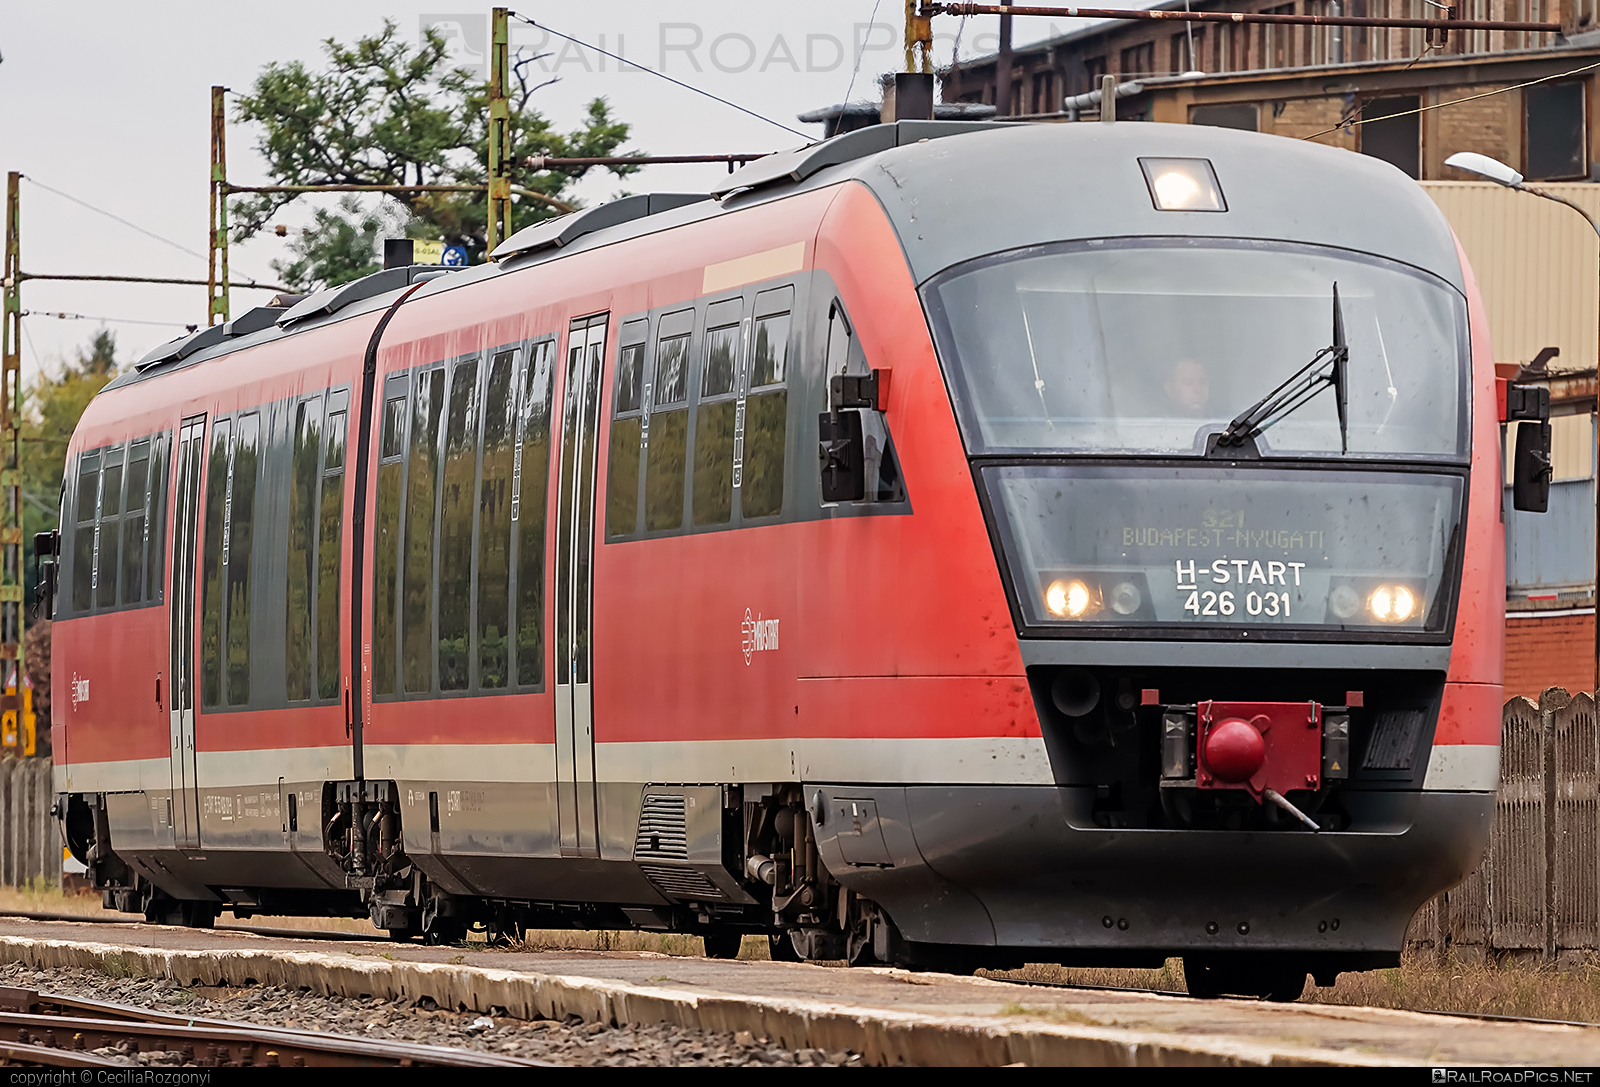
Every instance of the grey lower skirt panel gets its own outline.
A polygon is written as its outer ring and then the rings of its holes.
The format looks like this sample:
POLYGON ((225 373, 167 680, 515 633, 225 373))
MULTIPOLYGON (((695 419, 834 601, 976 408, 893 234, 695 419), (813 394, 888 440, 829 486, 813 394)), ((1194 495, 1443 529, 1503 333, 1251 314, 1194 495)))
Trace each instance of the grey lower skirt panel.
POLYGON ((1494 801, 1490 793, 1394 792, 1356 798, 1366 830, 1335 833, 1101 829, 1089 820, 1094 790, 1063 787, 950 786, 876 787, 808 785, 813 809, 825 812, 818 844, 825 864, 841 882, 884 907, 906 939, 919 942, 1087 950, 1397 952, 1412 914, 1427 899, 1457 882, 1477 864, 1487 840, 1494 801))

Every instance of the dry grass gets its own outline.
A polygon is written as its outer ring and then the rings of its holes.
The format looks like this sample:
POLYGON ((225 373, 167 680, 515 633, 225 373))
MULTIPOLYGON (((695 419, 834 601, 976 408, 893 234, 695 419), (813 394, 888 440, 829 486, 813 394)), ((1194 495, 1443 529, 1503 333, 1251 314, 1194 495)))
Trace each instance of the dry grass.
POLYGON ((979 975, 1000 980, 1014 980, 1066 985, 1097 986, 1143 989, 1184 993, 1185 986, 1181 960, 1173 957, 1158 969, 1134 969, 1067 967, 1050 964, 1029 964, 1018 970, 1006 971, 979 970, 979 975))
POLYGON ((1309 987, 1302 999, 1323 1003, 1510 1016, 1593 1023, 1600 1023, 1600 959, 1590 956, 1584 961, 1553 965, 1526 961, 1452 958, 1444 964, 1431 954, 1405 957, 1400 968, 1340 975, 1337 986, 1326 988, 1309 987))

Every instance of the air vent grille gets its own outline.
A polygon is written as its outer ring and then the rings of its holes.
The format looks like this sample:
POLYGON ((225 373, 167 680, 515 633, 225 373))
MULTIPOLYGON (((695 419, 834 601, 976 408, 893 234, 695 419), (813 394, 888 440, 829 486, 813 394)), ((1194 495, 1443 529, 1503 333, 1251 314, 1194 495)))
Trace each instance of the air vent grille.
POLYGON ((700 900, 723 899, 724 895, 703 873, 691 868, 680 868, 646 864, 639 866, 647 878, 668 897, 677 899, 700 900))
POLYGON ((681 795, 647 795, 643 802, 636 840, 635 855, 637 859, 688 860, 688 850, 685 797, 681 795))
POLYGON ((1363 762, 1363 768, 1370 770, 1411 770, 1419 738, 1426 719, 1425 710, 1406 710, 1387 710, 1378 714, 1363 762))

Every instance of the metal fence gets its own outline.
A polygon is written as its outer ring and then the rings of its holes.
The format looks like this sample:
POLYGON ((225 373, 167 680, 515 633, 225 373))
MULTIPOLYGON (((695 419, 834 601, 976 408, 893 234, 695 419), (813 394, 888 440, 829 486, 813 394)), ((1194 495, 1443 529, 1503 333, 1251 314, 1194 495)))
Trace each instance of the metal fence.
POLYGON ((1406 941, 1413 951, 1499 952, 1550 958, 1566 953, 1600 949, 1600 736, 1593 697, 1554 688, 1545 691, 1537 704, 1518 696, 1504 706, 1499 785, 1489 847, 1483 861, 1461 884, 1425 904, 1413 919, 1406 941))
POLYGON ((0 761, 0 885, 11 886, 43 885, 59 887, 62 877, 62 847, 56 820, 51 813, 53 800, 52 761, 44 758, 7 758, 0 761))

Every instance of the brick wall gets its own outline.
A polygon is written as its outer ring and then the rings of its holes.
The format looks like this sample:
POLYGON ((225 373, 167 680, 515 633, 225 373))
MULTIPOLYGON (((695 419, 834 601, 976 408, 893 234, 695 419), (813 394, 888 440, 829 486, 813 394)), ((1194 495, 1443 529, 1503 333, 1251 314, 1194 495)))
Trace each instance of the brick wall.
POLYGON ((1317 135, 1316 142, 1355 150, 1355 134, 1340 130, 1330 133, 1326 131, 1340 123, 1343 107, 1342 97, 1314 98, 1290 99, 1279 103, 1282 108, 1274 115, 1273 102, 1262 103, 1262 130, 1288 138, 1301 139, 1317 135))
POLYGON ((1459 151, 1476 151, 1519 168, 1522 157, 1522 98, 1520 92, 1499 94, 1473 101, 1463 101, 1475 95, 1499 89, 1499 85, 1437 87, 1429 93, 1430 103, 1460 101, 1459 105, 1424 113, 1424 176, 1449 180, 1475 180, 1474 176, 1444 165, 1444 158, 1459 151))
POLYGON ((1594 690, 1595 632, 1593 615, 1568 615, 1540 618, 1517 618, 1513 613, 1507 616, 1504 694, 1508 700, 1520 694, 1537 701, 1541 692, 1550 687, 1561 687, 1573 692, 1594 690))

